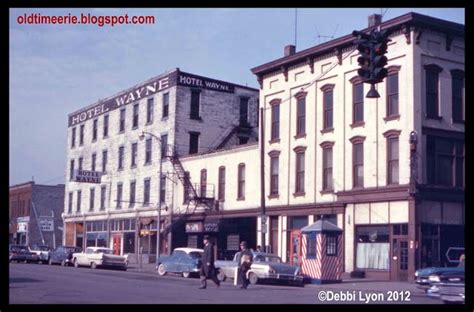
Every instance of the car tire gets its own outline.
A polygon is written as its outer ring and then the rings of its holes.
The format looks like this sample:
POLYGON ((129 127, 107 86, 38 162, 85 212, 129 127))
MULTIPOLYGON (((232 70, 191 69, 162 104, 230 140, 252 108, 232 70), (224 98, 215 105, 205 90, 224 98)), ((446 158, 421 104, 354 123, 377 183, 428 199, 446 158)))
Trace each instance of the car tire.
POLYGON ((95 262, 91 262, 90 266, 92 270, 93 269, 96 269, 97 268, 97 264, 95 262))
POLYGON ((258 277, 255 273, 251 272, 248 277, 251 284, 254 285, 258 283, 258 277))
POLYGON ((67 267, 66 261, 64 260, 61 261, 61 266, 65 267, 66 265, 67 267))
POLYGON ((182 272, 182 277, 186 278, 190 278, 191 274, 190 272, 182 272))
POLYGON ((79 264, 77 260, 78 259, 74 259, 74 266, 75 268, 79 268, 79 264))
POLYGON ((163 264, 159 264, 158 269, 158 274, 161 276, 167 275, 165 274, 167 273, 165 268, 163 264))
POLYGON ((221 282, 224 282, 226 280, 226 276, 224 272, 220 269, 218 269, 217 279, 221 282))

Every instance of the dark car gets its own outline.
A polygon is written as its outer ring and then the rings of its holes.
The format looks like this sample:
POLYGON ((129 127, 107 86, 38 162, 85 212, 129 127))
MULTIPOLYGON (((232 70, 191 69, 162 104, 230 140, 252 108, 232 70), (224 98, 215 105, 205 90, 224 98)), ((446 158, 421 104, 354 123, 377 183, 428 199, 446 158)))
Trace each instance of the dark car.
POLYGON ((446 303, 464 303, 465 299, 465 275, 464 271, 449 271, 436 274, 430 275, 429 279, 431 287, 427 291, 428 296, 438 298, 442 300, 446 303))
POLYGON ((175 273, 180 273, 183 277, 188 278, 192 274, 197 275, 200 270, 201 260, 203 249, 191 248, 176 248, 170 256, 162 256, 158 258, 157 265, 158 274, 162 276, 167 274, 168 272, 175 273))
POLYGON ((56 249, 49 252, 49 262, 48 260, 49 265, 56 264, 61 264, 62 266, 66 266, 73 265, 73 253, 78 252, 82 252, 82 248, 73 246, 60 246, 56 248, 56 249))
POLYGON ((462 272, 463 275, 464 273, 464 267, 430 267, 426 268, 420 269, 415 272, 415 281, 418 287, 427 291, 431 286, 430 276, 433 279, 434 276, 439 276, 440 274, 452 272, 457 273, 462 272))
POLYGON ((37 263, 39 259, 38 255, 36 253, 30 252, 27 246, 21 245, 10 245, 9 248, 9 262, 14 262, 12 261, 21 262, 33 262, 37 263))

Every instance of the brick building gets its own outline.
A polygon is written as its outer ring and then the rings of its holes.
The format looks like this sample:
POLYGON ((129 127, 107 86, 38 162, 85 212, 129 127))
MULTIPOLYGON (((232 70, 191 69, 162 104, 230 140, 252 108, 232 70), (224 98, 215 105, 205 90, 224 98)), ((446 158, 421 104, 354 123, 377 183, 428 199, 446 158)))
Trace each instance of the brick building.
POLYGON ((40 185, 33 182, 29 182, 10 186, 9 193, 9 243, 26 245, 37 244, 43 244, 52 247, 60 245, 62 240, 62 220, 61 215, 63 211, 64 204, 64 185, 40 185))

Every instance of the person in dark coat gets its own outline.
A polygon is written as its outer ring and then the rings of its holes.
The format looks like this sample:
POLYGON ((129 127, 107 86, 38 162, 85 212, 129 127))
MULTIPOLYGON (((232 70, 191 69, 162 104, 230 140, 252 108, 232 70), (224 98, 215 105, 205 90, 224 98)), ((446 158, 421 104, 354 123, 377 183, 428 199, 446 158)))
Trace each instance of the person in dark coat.
POLYGON ((242 286, 239 288, 246 289, 250 283, 249 279, 247 277, 247 273, 250 268, 253 261, 253 257, 252 252, 248 248, 247 241, 243 241, 240 243, 241 251, 237 257, 238 260, 240 265, 239 272, 239 277, 242 282, 242 286))
POLYGON ((214 250, 213 246, 210 242, 208 236, 204 236, 203 240, 204 244, 204 249, 201 261, 202 262, 201 266, 200 275, 201 285, 198 289, 205 289, 207 286, 207 278, 211 279, 219 288, 221 282, 217 279, 216 270, 214 266, 214 250))

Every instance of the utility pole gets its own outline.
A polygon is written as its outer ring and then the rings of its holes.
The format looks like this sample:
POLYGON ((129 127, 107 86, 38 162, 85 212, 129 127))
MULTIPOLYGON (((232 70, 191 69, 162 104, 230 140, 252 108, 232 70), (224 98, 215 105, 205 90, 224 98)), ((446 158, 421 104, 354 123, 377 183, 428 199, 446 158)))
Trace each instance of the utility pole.
POLYGON ((263 106, 260 110, 261 119, 260 128, 260 140, 261 144, 260 153, 260 168, 261 190, 261 243, 263 250, 267 251, 266 236, 266 217, 265 212, 266 214, 265 207, 265 174, 264 170, 265 158, 264 145, 265 147, 264 132, 264 110, 263 106))

